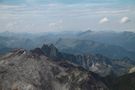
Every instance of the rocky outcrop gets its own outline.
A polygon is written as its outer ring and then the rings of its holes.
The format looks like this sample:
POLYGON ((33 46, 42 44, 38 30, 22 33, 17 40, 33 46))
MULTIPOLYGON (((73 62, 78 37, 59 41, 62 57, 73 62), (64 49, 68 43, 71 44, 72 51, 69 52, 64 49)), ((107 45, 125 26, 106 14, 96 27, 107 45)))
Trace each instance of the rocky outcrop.
POLYGON ((134 73, 135 71, 135 67, 132 67, 129 71, 129 73, 134 73))
POLYGON ((44 53, 46 55, 52 58, 56 58, 58 55, 58 51, 56 47, 52 44, 50 45, 46 45, 44 44, 41 49, 44 53))
MULTIPOLYGON (((104 57, 101 55, 84 54, 82 55, 74 55, 61 52, 59 52, 57 48, 52 44, 50 45, 45 45, 45 44, 41 47, 40 52, 43 52, 44 54, 45 55, 52 59, 56 61, 63 60, 70 61, 70 62, 78 65, 81 66, 86 69, 90 71, 92 71, 101 75, 101 76, 105 76, 109 74, 111 71, 112 70, 111 63, 108 58, 104 57)), ((36 49, 32 50, 33 53, 33 51, 37 51, 36 49)), ((39 52, 39 49, 38 51, 39 52)))
MULTIPOLYGON (((54 61, 54 60, 49 58, 45 55, 43 53, 41 49, 38 48, 32 51, 28 51, 21 49, 16 50, 12 52, 0 57, 0 90, 108 90, 108 89, 105 84, 101 81, 99 76, 98 75, 88 71, 76 65, 74 65, 66 61, 54 61)), ((55 55, 57 53, 51 53, 51 55, 55 55)), ((53 51, 55 50, 50 49, 53 51)))
POLYGON ((41 51, 43 51, 45 55, 57 61, 62 60, 70 61, 70 62, 81 66, 86 69, 90 71, 92 71, 102 76, 106 76, 113 72, 115 74, 119 76, 124 75, 126 73, 128 73, 129 68, 133 67, 135 64, 135 62, 129 59, 130 58, 117 59, 113 59, 115 60, 106 57, 99 54, 94 54, 96 55, 90 54, 80 54, 76 55, 60 52, 58 50, 54 45, 43 45, 43 48, 42 46, 41 51))

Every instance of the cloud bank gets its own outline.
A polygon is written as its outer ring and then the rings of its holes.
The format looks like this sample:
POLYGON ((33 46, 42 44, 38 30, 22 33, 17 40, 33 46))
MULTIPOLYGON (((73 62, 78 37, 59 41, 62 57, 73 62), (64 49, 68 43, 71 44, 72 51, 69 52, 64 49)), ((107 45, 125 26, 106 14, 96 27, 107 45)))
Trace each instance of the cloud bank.
POLYGON ((85 30, 85 28, 90 27, 91 27, 92 31, 93 29, 96 30, 124 30, 128 28, 135 28, 135 11, 133 7, 132 8, 126 7, 115 8, 111 6, 107 6, 101 7, 101 5, 89 4, 90 3, 84 4, 71 4, 53 3, 48 3, 50 4, 38 5, 33 5, 35 6, 27 5, 23 5, 25 4, 20 5, 16 5, 12 4, 13 5, 7 4, 8 5, 2 4, 0 4, 0 30, 3 31, 11 30, 15 31, 26 32, 24 31, 37 32, 52 31, 52 30, 56 31, 69 30, 85 30), (132 20, 133 21, 129 23, 131 24, 121 25, 122 24, 127 23, 132 20), (16 24, 11 24, 14 22, 16 24), (125 17, 122 16, 124 15, 125 17), (9 28, 12 27, 11 29, 9 28), (64 20, 64 24, 63 22, 64 20))

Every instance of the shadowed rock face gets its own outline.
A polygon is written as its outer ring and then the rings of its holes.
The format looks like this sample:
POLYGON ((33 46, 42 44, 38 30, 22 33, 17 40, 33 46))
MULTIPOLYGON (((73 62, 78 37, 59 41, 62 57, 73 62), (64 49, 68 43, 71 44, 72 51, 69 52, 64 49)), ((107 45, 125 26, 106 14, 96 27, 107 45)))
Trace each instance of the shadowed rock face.
POLYGON ((41 48, 45 55, 46 55, 52 58, 56 58, 58 55, 58 51, 56 47, 52 44, 50 45, 43 45, 42 48, 41 48))
POLYGON ((118 77, 114 77, 116 76, 114 75, 113 74, 104 78, 103 79, 104 83, 106 83, 106 84, 109 88, 111 90, 135 90, 135 72, 127 74, 126 74, 122 76, 118 77))
POLYGON ((29 52, 22 49, 20 49, 13 52, 12 52, 0 57, 0 90, 108 90, 108 89, 100 79, 97 75, 82 68, 71 64, 65 61, 60 61, 54 62, 56 61, 51 60, 43 54, 40 50, 41 49, 37 49, 33 51, 29 52), (35 53, 38 52, 37 54, 35 53))
MULTIPOLYGON (((127 71, 135 65, 135 62, 129 59, 130 58, 116 59, 111 59, 106 57, 99 54, 94 55, 92 54, 82 54, 74 55, 76 54, 71 54, 60 52, 59 51, 54 45, 43 45, 41 49, 40 48, 40 52, 41 52, 45 53, 43 54, 50 58, 56 61, 64 60, 69 61, 75 64, 79 65, 88 70, 96 73, 102 76, 106 76, 113 72, 115 74, 118 76, 124 75, 124 74, 129 72, 127 71)), ((35 50, 32 50, 37 52, 36 48, 35 50)))

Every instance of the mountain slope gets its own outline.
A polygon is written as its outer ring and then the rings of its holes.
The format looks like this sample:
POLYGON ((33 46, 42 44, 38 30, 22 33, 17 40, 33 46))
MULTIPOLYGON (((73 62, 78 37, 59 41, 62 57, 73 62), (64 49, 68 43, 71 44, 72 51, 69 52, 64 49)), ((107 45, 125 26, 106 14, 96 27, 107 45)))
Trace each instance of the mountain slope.
POLYGON ((86 53, 101 54, 108 57, 113 58, 119 58, 128 57, 132 59, 135 59, 135 55, 134 57, 135 52, 128 51, 125 49, 119 46, 106 44, 101 43, 90 40, 77 39, 73 39, 68 38, 64 39, 60 39, 55 43, 57 44, 55 44, 58 49, 63 52, 68 53, 75 54, 75 53, 79 54, 77 53, 81 54, 86 53))
MULTIPOLYGON (((79 31, 60 32, 44 33, 37 34, 23 33, 12 33, 8 32, 0 33, 0 48, 2 49, 1 45, 2 45, 8 48, 18 48, 33 49, 39 46, 41 46, 45 43, 49 44, 52 43, 61 51, 63 51, 67 53, 73 53, 71 54, 78 53, 96 53, 101 54, 110 58, 119 58, 128 57, 132 59, 135 59, 135 33, 133 32, 112 32, 102 31, 96 32, 89 30, 83 32, 79 31)), ((1 49, 0 52, 2 51, 1 49)))
POLYGON ((64 61, 59 60, 57 62, 45 56, 42 50, 38 48, 36 49, 31 51, 27 51, 22 49, 19 49, 0 57, 0 90, 108 90, 108 89, 104 83, 103 84, 99 77, 99 76, 82 68, 64 61))
MULTIPOLYGON (((47 56, 51 58, 56 61, 63 60, 70 61, 70 62, 78 65, 81 66, 90 71, 92 71, 99 74, 99 75, 104 76, 108 75, 112 72, 119 76, 123 75, 124 74, 129 72, 127 71, 135 65, 135 62, 129 59, 130 58, 116 59, 111 59, 99 54, 76 54, 78 55, 74 54, 70 54, 61 52, 52 44, 50 45, 43 45, 41 48, 41 50, 42 52, 39 53, 44 53, 47 56)), ((37 51, 39 52, 40 48, 37 48, 33 50, 31 51, 37 51)))
POLYGON ((135 90, 135 72, 133 73, 127 74, 119 77, 115 77, 113 74, 104 78, 103 79, 104 83, 108 86, 110 90, 135 90))
MULTIPOLYGON (((114 45, 122 47, 126 49, 126 50, 133 51, 135 52, 135 33, 133 32, 126 31, 122 32, 113 32, 109 31, 111 32, 104 31, 100 31, 98 32, 92 32, 88 34, 87 33, 82 35, 81 35, 76 36, 81 39, 93 40, 94 41, 102 43, 114 45)), ((86 30, 85 32, 87 32, 86 30)), ((82 33, 84 33, 83 31, 82 33)))
POLYGON ((120 77, 117 79, 113 85, 113 90, 135 90, 135 73, 131 73, 133 74, 128 74, 120 77))

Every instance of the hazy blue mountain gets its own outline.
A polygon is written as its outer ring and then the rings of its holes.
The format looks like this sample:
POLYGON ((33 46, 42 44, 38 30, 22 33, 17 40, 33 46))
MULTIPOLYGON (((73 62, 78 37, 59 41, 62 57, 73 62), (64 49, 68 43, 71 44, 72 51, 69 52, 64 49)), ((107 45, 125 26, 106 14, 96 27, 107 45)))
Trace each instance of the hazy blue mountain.
MULTIPOLYGON (((91 30, 87 30, 85 31, 71 31, 55 32, 31 34, 32 33, 22 33, 4 32, 0 33, 0 45, 4 46, 8 48, 19 48, 32 49, 42 46, 44 43, 49 44, 53 43, 60 51, 74 54, 75 53, 94 53, 92 54, 98 53, 111 58, 121 58, 128 57, 132 59, 134 59, 135 57, 135 33, 131 32, 111 32, 103 31, 95 32, 91 30)), ((2 47, 1 48, 2 50, 2 47)))
MULTIPOLYGON (((3 45, 4 47, 13 48, 22 48, 31 49, 35 47, 36 46, 37 46, 36 42, 35 44, 33 40, 24 35, 21 36, 20 34, 20 36, 15 34, 9 35, 11 34, 6 34, 8 35, 3 36, 5 35, 1 35, 0 38, 0 45, 3 45)), ((0 48, 2 48, 1 46, 0 48)))
MULTIPOLYGON (((110 44, 120 46, 126 49, 131 51, 135 51, 135 33, 133 32, 127 32, 129 31, 121 32, 107 32, 104 31, 100 32, 92 32, 88 34, 87 33, 80 36, 79 34, 79 38, 84 39, 92 40, 103 43, 108 44, 110 44)), ((83 31, 82 33, 84 33, 83 31)))
POLYGON ((4 54, 11 51, 13 49, 11 48, 10 48, 3 46, 0 45, 0 54, 4 54))
POLYGON ((63 52, 74 54, 90 53, 97 54, 97 53, 112 58, 119 58, 128 57, 134 59, 135 59, 135 52, 133 52, 129 51, 122 47, 114 45, 106 44, 101 43, 90 40, 85 40, 77 39, 71 38, 73 39, 64 39, 60 38, 60 40, 59 38, 57 42, 56 40, 56 44, 55 44, 57 48, 61 50, 63 52))

